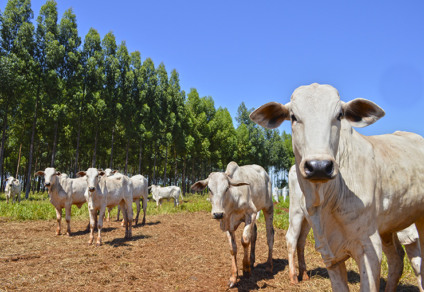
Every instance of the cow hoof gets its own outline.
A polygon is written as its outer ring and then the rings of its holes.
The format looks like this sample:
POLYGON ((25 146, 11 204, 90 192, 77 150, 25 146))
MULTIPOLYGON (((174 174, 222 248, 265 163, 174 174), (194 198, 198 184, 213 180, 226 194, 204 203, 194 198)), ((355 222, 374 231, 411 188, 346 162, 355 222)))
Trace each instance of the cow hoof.
POLYGON ((302 280, 306 281, 304 280, 309 280, 309 277, 306 272, 304 272, 302 278, 302 280))
POLYGON ((66 233, 67 236, 71 236, 71 233, 69 232, 66 233))
POLYGON ((230 288, 236 287, 235 286, 235 282, 234 282, 230 280, 228 285, 229 287, 230 288))
POLYGON ((298 280, 297 276, 293 276, 295 277, 290 277, 290 284, 293 285, 297 285, 299 283, 298 280))
POLYGON ((98 247, 102 245, 101 242, 97 242, 96 245, 98 247))

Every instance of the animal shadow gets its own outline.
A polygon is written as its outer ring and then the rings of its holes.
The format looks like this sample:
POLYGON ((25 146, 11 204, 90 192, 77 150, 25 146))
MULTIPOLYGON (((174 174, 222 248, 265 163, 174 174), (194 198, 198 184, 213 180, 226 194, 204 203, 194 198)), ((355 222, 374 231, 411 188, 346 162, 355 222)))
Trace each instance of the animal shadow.
MULTIPOLYGON (((319 267, 309 271, 307 273, 310 279, 311 278, 315 276, 316 276, 324 278, 329 279, 329 275, 327 269, 325 268, 319 267)), ((348 276, 348 282, 352 284, 359 283, 360 283, 360 275, 356 272, 351 270, 347 272, 348 276)))
POLYGON ((130 246, 128 243, 128 242, 140 240, 141 239, 149 238, 152 236, 146 235, 138 235, 134 236, 130 239, 120 238, 116 238, 111 241, 107 241, 103 243, 109 245, 110 245, 114 247, 126 246, 130 246))
POLYGON ((161 223, 161 221, 158 221, 154 222, 148 222, 144 224, 146 225, 142 225, 141 223, 136 224, 138 225, 133 225, 133 228, 141 228, 145 226, 152 226, 157 225, 161 223))
POLYGON ((284 259, 273 259, 273 269, 272 273, 267 272, 267 268, 268 266, 266 262, 257 265, 252 269, 252 273, 250 277, 241 276, 236 285, 239 291, 247 291, 263 289, 267 287, 276 288, 266 283, 261 287, 259 287, 258 282, 267 279, 271 279, 275 277, 273 276, 277 274, 282 271, 283 271, 288 264, 288 260, 284 259))

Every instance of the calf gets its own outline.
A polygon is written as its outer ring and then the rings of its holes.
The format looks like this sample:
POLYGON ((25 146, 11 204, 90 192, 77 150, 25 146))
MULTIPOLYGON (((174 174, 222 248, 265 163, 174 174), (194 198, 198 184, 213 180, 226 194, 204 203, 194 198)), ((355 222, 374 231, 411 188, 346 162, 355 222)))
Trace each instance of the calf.
POLYGON ((183 198, 180 188, 176 186, 161 187, 161 186, 152 185, 147 189, 151 189, 153 198, 156 202, 157 206, 158 206, 162 204, 162 199, 166 199, 168 200, 172 198, 174 199, 174 206, 179 206, 179 196, 181 195, 182 200, 183 198))
POLYGON ((128 239, 132 237, 132 222, 133 218, 132 201, 132 182, 126 176, 106 177, 104 171, 100 171, 95 168, 89 168, 86 172, 82 171, 78 172, 78 176, 86 176, 86 181, 87 187, 85 192, 85 196, 88 203, 88 207, 90 218, 90 236, 88 244, 93 244, 95 223, 98 213, 97 229, 98 227, 98 235, 96 245, 99 246, 102 244, 101 231, 103 224, 103 220, 105 213, 106 207, 113 207, 119 204, 123 212, 125 231, 125 238, 128 239))
POLYGON ((84 194, 87 187, 86 180, 83 178, 77 178, 73 179, 66 177, 61 178, 61 173, 54 168, 46 168, 45 170, 36 172, 35 175, 42 176, 44 177, 44 184, 46 188, 47 186, 50 201, 55 208, 56 212, 58 226, 56 231, 56 235, 61 235, 61 229, 62 209, 65 208, 65 216, 67 224, 67 235, 71 234, 70 222, 71 218, 71 206, 76 205, 79 209, 86 201, 84 194))
MULTIPOLYGON (((298 283, 298 276, 296 275, 296 271, 294 258, 297 250, 299 273, 299 278, 305 280, 309 279, 307 273, 306 264, 304 256, 304 249, 307 236, 311 228, 307 220, 311 219, 306 211, 303 199, 303 194, 297 180, 296 167, 292 166, 289 173, 290 198, 289 219, 289 228, 286 234, 286 239, 288 252, 289 272, 289 276, 291 284, 295 284, 298 283)), ((400 243, 404 246, 418 282, 419 287, 421 287, 421 279, 420 275, 421 261, 421 249, 420 249, 418 233, 415 225, 412 225, 396 233, 400 243)), ((387 280, 391 283, 391 278, 387 280)))
POLYGON ((266 225, 268 248, 268 271, 272 271, 272 252, 274 240, 273 217, 273 205, 271 189, 271 183, 268 175, 262 167, 257 165, 247 165, 239 167, 236 162, 230 162, 225 172, 212 172, 207 179, 197 182, 190 187, 195 191, 201 191, 208 187, 211 195, 212 211, 212 218, 219 220, 222 231, 226 232, 230 247, 232 258, 232 266, 229 286, 233 287, 237 281, 238 273, 236 256, 237 254, 237 245, 235 239, 235 232, 239 225, 244 221, 245 225, 241 241, 244 249, 243 268, 243 274, 247 276, 250 274, 255 262, 255 248, 257 235, 256 218, 258 211, 263 210, 266 225), (251 244, 250 259, 248 255, 249 245, 251 244))
POLYGON ((21 184, 19 180, 14 178, 15 177, 10 176, 9 178, 5 180, 6 186, 5 184, 6 202, 9 203, 9 199, 12 199, 12 203, 16 202, 15 201, 15 198, 17 198, 18 202, 20 202, 21 184))

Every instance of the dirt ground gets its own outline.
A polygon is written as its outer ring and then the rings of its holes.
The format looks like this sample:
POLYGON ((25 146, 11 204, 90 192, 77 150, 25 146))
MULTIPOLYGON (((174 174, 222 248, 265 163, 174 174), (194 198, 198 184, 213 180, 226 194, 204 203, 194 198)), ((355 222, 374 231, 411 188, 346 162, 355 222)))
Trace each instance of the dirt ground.
MULTIPOLYGON (((124 232, 118 221, 106 222, 103 234, 103 245, 99 247, 87 245, 89 234, 84 230, 88 221, 71 221, 73 236, 55 236, 56 220, 44 221, 10 222, 0 220, 0 291, 165 291, 177 290, 186 291, 228 291, 227 285, 230 274, 230 257, 229 248, 225 234, 219 228, 219 224, 210 218, 210 213, 199 212, 165 215, 147 216, 147 226, 133 228, 133 239, 129 241, 123 240, 124 232)), ((237 286, 229 291, 250 291, 254 290, 277 291, 331 291, 329 279, 320 256, 309 241, 306 248, 306 260, 311 279, 291 286, 288 279, 288 267, 285 234, 285 230, 276 229, 274 251, 274 269, 271 275, 265 271, 267 252, 265 227, 261 222, 258 226, 258 235, 255 267, 250 278, 239 277, 237 286)), ((350 291, 359 291, 359 276, 353 261, 348 260, 350 291)), ((402 278, 398 291, 419 291, 413 277, 402 278)), ((240 242, 241 227, 238 231, 238 259, 239 275, 242 275, 242 257, 243 249, 240 242)), ((385 283, 383 277, 381 281, 383 288, 385 283)))

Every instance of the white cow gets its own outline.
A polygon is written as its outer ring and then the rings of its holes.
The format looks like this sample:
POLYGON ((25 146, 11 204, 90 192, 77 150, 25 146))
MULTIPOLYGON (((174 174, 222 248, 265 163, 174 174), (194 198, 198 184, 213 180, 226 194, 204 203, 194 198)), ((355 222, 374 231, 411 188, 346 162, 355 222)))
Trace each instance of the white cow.
MULTIPOLYGON (((291 167, 289 174, 290 197, 289 220, 289 227, 286 235, 286 239, 288 251, 289 273, 290 282, 294 284, 298 283, 298 276, 296 275, 296 271, 294 258, 297 250, 297 252, 299 271, 299 278, 305 280, 309 279, 307 272, 304 254, 304 249, 307 236, 311 228, 308 222, 309 216, 306 210, 302 192, 297 179, 296 169, 295 165, 291 167)), ((415 274, 418 278, 418 285, 421 286, 420 270, 421 264, 421 252, 418 233, 414 224, 396 233, 400 243, 404 246, 415 274)))
POLYGON ((82 176, 86 176, 87 187, 85 192, 85 196, 88 203, 88 207, 90 218, 90 234, 89 245, 93 244, 94 235, 94 231, 97 215, 99 212, 97 224, 98 231, 97 246, 102 245, 101 230, 103 226, 103 220, 105 213, 106 207, 113 207, 119 204, 123 210, 125 230, 125 238, 127 239, 132 237, 132 222, 133 218, 132 201, 132 182, 126 176, 106 177, 104 171, 99 171, 95 168, 89 168, 86 172, 82 171, 78 172, 77 175, 82 176))
POLYGON ((286 185, 284 188, 283 186, 282 193, 282 194, 284 202, 285 202, 287 197, 289 193, 289 189, 286 185))
POLYGON ((55 207, 58 225, 56 235, 61 235, 61 229, 62 209, 65 208, 65 217, 67 224, 67 235, 71 234, 70 224, 71 216, 71 209, 72 205, 76 205, 79 209, 86 201, 84 194, 87 187, 85 178, 78 178, 72 179, 67 177, 61 177, 61 173, 54 168, 46 168, 45 170, 36 172, 35 175, 42 176, 44 177, 44 184, 46 188, 47 186, 50 201, 53 205, 55 207))
POLYGON ((146 219, 145 221, 146 215, 147 206, 148 192, 148 181, 143 175, 139 174, 131 177, 130 180, 132 181, 133 189, 133 201, 136 202, 137 210, 137 214, 136 216, 135 223, 137 226, 140 210, 140 199, 142 199, 143 213, 143 219, 141 225, 145 225, 146 219))
POLYGON ((15 177, 11 176, 5 180, 5 184, 6 202, 9 203, 9 199, 12 199, 12 203, 14 203, 16 198, 18 202, 20 202, 21 184, 19 180, 14 178, 15 177))
POLYGON ((243 269, 243 274, 250 275, 252 269, 255 261, 255 248, 257 235, 256 218, 258 211, 263 210, 266 223, 268 249, 268 271, 272 273, 272 253, 274 240, 273 219, 273 205, 271 189, 271 183, 268 175, 262 167, 257 165, 247 165, 239 167, 236 162, 230 162, 225 172, 212 172, 207 179, 195 183, 190 187, 195 191, 202 191, 207 187, 209 188, 212 206, 212 218, 220 220, 220 226, 222 230, 226 232, 229 241, 232 258, 232 265, 229 286, 233 287, 237 281, 238 273, 236 256, 237 254, 237 247, 235 239, 235 231, 243 221, 245 224, 242 237, 242 244, 244 248, 243 269), (249 245, 251 245, 250 259, 248 255, 249 245))
POLYGON ((158 206, 162 204, 162 199, 166 199, 168 200, 172 198, 174 199, 174 206, 179 206, 179 197, 180 195, 183 200, 183 197, 180 188, 176 186, 161 187, 161 186, 152 185, 147 189, 151 189, 153 198, 156 202, 157 206, 158 206))
POLYGON ((274 200, 274 201, 279 202, 279 195, 280 197, 279 192, 280 190, 276 187, 274 187, 273 190, 272 196, 274 200))
MULTIPOLYGON (((274 102, 268 103, 255 110, 250 116, 253 121, 267 128, 276 128, 285 120, 291 120, 293 148, 299 184, 304 194, 306 211, 309 215, 317 246, 326 265, 334 291, 348 291, 345 261, 352 256, 359 266, 361 281, 361 291, 379 291, 382 248, 387 256, 389 270, 389 280, 386 286, 386 291, 394 291, 402 273, 403 261, 403 250, 395 233, 415 223, 419 234, 421 251, 424 251, 424 162, 424 139, 419 135, 405 132, 376 136, 364 136, 356 132, 353 127, 366 127, 385 115, 384 111, 374 103, 365 99, 356 99, 346 103, 341 101, 338 91, 330 85, 313 84, 297 88, 293 93, 290 102, 285 105, 274 102)), ((420 276, 424 273, 422 264, 420 276)))

